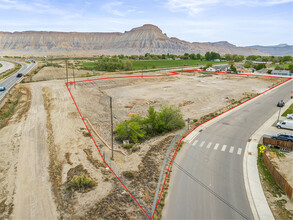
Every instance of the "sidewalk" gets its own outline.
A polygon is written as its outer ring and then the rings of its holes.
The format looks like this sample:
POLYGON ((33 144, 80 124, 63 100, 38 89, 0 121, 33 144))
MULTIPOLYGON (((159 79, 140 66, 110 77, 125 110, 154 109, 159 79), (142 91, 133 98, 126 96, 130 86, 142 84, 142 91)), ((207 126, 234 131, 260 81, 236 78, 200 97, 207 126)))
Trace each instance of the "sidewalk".
MULTIPOLYGON (((255 219, 266 220, 270 219, 274 219, 274 217, 267 202, 266 198, 263 191, 259 176, 257 165, 257 157, 258 151, 257 147, 259 142, 262 137, 271 127, 278 118, 279 110, 274 115, 261 126, 251 137, 251 141, 247 143, 247 145, 243 162, 244 175, 245 185, 247 192, 249 202, 255 219)), ((293 103, 293 98, 286 103, 286 107, 281 110, 281 114, 286 111, 289 106, 293 103)))

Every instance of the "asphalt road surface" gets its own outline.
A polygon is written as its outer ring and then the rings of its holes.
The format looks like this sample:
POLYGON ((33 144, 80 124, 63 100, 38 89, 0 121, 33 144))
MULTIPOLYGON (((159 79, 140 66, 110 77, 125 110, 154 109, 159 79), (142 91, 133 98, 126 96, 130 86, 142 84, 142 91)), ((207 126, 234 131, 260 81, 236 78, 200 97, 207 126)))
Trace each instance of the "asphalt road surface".
POLYGON ((0 101, 1 101, 6 93, 21 79, 16 77, 18 73, 23 73, 23 75, 24 75, 31 71, 37 64, 38 63, 30 63, 30 64, 19 62, 15 62, 22 65, 22 68, 17 72, 13 74, 7 78, 1 81, 0 82, 0 87, 4 87, 7 89, 4 91, 0 91, 0 101))
POLYGON ((187 148, 182 156, 182 160, 175 160, 173 168, 173 175, 171 179, 171 184, 166 202, 163 218, 168 219, 253 219, 252 212, 248 200, 244 183, 243 166, 243 158, 247 141, 255 131, 279 109, 276 106, 279 100, 289 101, 291 90, 291 81, 277 89, 255 100, 209 127, 202 132, 188 144, 184 144, 183 148, 187 148))
POLYGON ((15 65, 13 63, 5 61, 0 61, 0 64, 2 64, 2 67, 0 67, 0 74, 4 73, 5 72, 10 69, 14 68, 15 65))

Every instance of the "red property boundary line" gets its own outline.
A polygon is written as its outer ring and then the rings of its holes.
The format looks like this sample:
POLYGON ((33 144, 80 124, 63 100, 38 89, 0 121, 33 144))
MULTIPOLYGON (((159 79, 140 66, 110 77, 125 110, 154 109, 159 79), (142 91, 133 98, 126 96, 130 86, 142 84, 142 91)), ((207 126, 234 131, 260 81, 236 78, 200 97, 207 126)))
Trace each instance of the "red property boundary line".
POLYGON ((212 71, 194 70, 183 70, 181 71, 171 72, 171 74, 155 75, 133 76, 128 76, 108 77, 95 79, 85 80, 78 81, 65 83, 66 86, 81 118, 93 142, 101 157, 103 161, 115 176, 125 189, 130 195, 146 215, 150 220, 152 220, 156 211, 158 205, 161 198, 162 194, 170 168, 174 159, 178 149, 182 141, 192 132, 200 126, 226 113, 262 95, 284 84, 293 79, 290 77, 274 76, 264 75, 252 74, 232 73, 212 71), (283 78, 287 80, 273 87, 242 103, 218 115, 213 118, 206 121, 196 127, 186 135, 180 140, 174 153, 168 167, 163 184, 161 189, 160 194, 153 213, 151 213, 151 216, 148 214, 120 179, 108 164, 103 157, 90 131, 82 116, 80 111, 74 98, 68 86, 70 84, 78 83, 95 81, 111 79, 135 78, 142 78, 161 77, 165 77, 178 75, 182 72, 193 72, 191 71, 205 72, 210 73, 214 73, 229 74, 247 76, 261 77, 278 78, 283 78))

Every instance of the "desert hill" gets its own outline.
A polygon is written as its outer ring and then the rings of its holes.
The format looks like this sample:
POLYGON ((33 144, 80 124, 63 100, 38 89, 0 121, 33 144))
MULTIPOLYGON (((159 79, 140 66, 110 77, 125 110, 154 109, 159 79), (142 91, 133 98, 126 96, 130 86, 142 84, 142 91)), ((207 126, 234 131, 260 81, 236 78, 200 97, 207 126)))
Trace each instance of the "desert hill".
POLYGON ((47 32, 41 31, 9 32, 0 32, 0 55, 13 55, 32 54, 44 55, 55 54, 64 55, 69 54, 73 55, 92 54, 143 54, 147 53, 158 54, 168 53, 172 54, 199 53, 203 54, 209 51, 214 51, 224 55, 228 53, 232 54, 251 55, 267 55, 267 54, 251 47, 238 47, 229 43, 224 41, 213 43, 201 43, 195 42, 191 43, 175 38, 170 38, 165 34, 156 26, 149 24, 147 24, 122 33, 100 33, 96 32, 92 33, 70 32, 47 32))

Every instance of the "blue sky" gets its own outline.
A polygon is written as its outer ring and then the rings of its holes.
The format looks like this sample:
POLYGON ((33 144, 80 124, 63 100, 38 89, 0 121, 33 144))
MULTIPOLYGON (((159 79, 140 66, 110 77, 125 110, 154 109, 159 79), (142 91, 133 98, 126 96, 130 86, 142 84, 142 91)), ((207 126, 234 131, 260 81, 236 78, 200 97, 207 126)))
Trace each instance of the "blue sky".
POLYGON ((123 32, 145 24, 153 24, 158 26, 165 33, 170 37, 174 37, 191 42, 205 42, 228 41, 238 46, 257 45, 275 45, 281 43, 293 44, 293 0, 111 0, 107 1, 95 0, 0 0, 0 31, 22 31, 31 30, 56 31, 105 32, 123 32))

